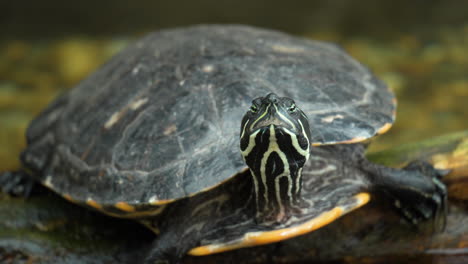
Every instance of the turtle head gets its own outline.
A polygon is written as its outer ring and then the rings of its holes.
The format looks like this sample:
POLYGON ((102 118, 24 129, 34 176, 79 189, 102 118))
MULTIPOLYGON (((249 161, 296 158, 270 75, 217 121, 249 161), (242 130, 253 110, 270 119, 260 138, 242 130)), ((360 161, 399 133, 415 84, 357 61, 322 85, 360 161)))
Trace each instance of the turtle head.
POLYGON ((301 188, 301 171, 309 156, 310 140, 310 130, 308 120, 305 114, 295 103, 292 99, 285 97, 279 97, 273 92, 264 97, 260 97, 253 100, 252 105, 242 120, 241 127, 240 145, 241 153, 253 176, 255 195, 256 193, 257 217, 263 221, 267 220, 282 221, 288 218, 289 212, 299 199, 301 188))

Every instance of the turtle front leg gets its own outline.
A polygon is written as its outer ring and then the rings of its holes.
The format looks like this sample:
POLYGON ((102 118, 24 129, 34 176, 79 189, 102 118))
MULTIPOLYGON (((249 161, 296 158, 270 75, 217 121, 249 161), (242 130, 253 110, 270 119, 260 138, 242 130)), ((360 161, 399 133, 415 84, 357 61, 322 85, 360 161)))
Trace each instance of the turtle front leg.
POLYGON ((146 250, 144 264, 177 264, 182 263, 182 260, 192 248, 196 247, 204 236, 206 230, 210 230, 217 221, 210 221, 206 218, 213 215, 213 210, 217 208, 215 204, 210 203, 204 208, 207 210, 206 214, 198 215, 193 215, 192 212, 198 205, 204 205, 204 199, 211 201, 206 195, 201 195, 180 201, 164 211, 162 215, 152 219, 147 219, 141 222, 148 226, 157 227, 160 231, 157 237, 146 250))
POLYGON ((374 164, 367 161, 362 166, 364 170, 368 172, 374 190, 379 193, 384 193, 393 199, 395 207, 402 215, 406 219, 415 225, 424 220, 434 219, 436 227, 444 228, 446 219, 447 209, 447 190, 441 178, 449 172, 438 170, 428 163, 421 161, 415 161, 410 163, 405 167, 401 169, 397 169, 389 168, 374 164))
POLYGON ((34 185, 35 185, 35 181, 26 173, 23 171, 13 171, 7 172, 0 173, 0 190, 5 193, 16 196, 20 196, 27 197, 30 195, 34 185))
POLYGON ((417 224, 419 221, 434 218, 436 222, 441 221, 441 229, 445 228, 447 211, 448 210, 447 203, 447 189, 445 185, 441 180, 450 171, 444 170, 437 170, 429 163, 422 161, 413 161, 403 168, 406 173, 415 177, 423 178, 430 181, 424 190, 420 190, 420 194, 411 196, 411 193, 408 198, 404 197, 406 199, 411 199, 414 205, 405 202, 404 200, 398 204, 398 201, 395 205, 398 209, 398 205, 400 205, 400 210, 405 218, 413 223, 417 224))
POLYGON ((182 263, 182 260, 189 250, 196 246, 197 240, 192 237, 188 237, 180 236, 175 232, 171 232, 171 230, 167 230, 167 231, 160 235, 152 244, 147 252, 144 264, 177 264, 182 263))

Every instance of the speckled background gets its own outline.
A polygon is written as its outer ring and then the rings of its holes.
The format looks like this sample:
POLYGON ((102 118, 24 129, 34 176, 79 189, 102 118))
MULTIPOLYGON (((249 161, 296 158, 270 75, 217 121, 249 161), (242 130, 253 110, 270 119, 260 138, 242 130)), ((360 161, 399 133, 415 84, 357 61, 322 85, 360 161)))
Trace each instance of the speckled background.
POLYGON ((301 36, 340 43, 352 56, 368 66, 396 92, 399 102, 397 121, 389 133, 380 137, 370 150, 379 150, 392 145, 460 130, 467 128, 468 112, 468 78, 466 73, 468 69, 468 4, 461 1, 376 1, 301 1, 286 4, 281 1, 170 1, 160 2, 147 0, 134 2, 122 1, 82 1, 72 4, 54 0, 39 1, 3 1, 0 5, 3 14, 0 19, 0 109, 0 170, 11 169, 19 165, 17 158, 25 143, 23 133, 29 121, 60 92, 73 86, 102 63, 137 37, 149 31, 171 27, 202 23, 240 23, 277 29, 301 36))

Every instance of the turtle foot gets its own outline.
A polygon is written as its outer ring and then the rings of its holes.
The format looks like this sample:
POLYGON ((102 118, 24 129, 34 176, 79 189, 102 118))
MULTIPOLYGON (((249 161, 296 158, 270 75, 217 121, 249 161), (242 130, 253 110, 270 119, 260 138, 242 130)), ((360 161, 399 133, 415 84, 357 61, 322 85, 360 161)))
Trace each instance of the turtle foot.
POLYGON ((435 169, 431 164, 423 161, 413 161, 403 168, 404 177, 412 178, 410 185, 404 185, 393 193, 395 199, 394 204, 403 217, 411 223, 416 224, 426 220, 434 219, 434 228, 443 230, 446 224, 447 206, 447 190, 444 184, 441 180, 449 171, 435 169))
POLYGON ((0 173, 0 190, 5 193, 15 196, 27 197, 30 195, 34 185, 35 185, 35 181, 28 175, 22 171, 14 171, 12 172, 6 172, 0 173))
POLYGON ((149 247, 146 253, 145 259, 143 263, 148 264, 178 264, 182 263, 182 259, 188 250, 193 247, 192 243, 188 243, 191 239, 183 239, 175 235, 170 232, 164 233, 153 242, 149 247))

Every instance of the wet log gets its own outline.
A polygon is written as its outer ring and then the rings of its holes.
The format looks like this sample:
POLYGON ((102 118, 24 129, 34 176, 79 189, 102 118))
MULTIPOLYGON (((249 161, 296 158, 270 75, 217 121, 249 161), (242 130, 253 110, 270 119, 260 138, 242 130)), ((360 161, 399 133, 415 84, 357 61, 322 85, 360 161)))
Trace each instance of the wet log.
MULTIPOLYGON (((433 223, 429 222, 417 227, 403 221, 386 201, 377 199, 364 207, 315 232, 283 242, 270 245, 233 251, 206 257, 186 257, 183 263, 363 263, 413 263, 413 261, 439 263, 468 263, 468 130, 432 139, 405 145, 369 155, 372 160, 389 165, 397 166, 414 159, 428 160, 440 169, 452 170, 444 179, 448 187, 450 200, 446 229, 441 232, 435 232, 433 223)), ((111 218, 67 202, 53 193, 45 191, 26 199, 10 197, 0 193, 0 263, 138 263, 144 251, 154 238, 153 234, 138 224, 131 221, 111 218)))

